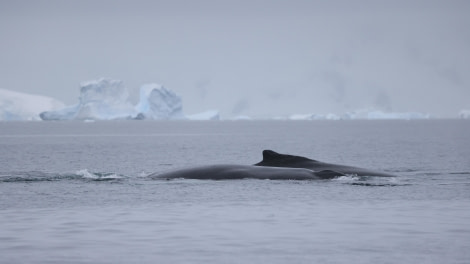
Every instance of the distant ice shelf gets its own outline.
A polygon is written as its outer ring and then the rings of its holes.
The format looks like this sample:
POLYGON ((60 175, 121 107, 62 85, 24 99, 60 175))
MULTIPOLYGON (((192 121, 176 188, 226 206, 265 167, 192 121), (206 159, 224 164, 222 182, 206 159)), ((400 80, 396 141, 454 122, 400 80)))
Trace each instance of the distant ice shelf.
POLYGON ((0 89, 0 121, 40 120, 40 113, 45 111, 49 111, 61 108, 65 105, 60 101, 50 97, 40 95, 36 95, 12 91, 4 89, 0 89))

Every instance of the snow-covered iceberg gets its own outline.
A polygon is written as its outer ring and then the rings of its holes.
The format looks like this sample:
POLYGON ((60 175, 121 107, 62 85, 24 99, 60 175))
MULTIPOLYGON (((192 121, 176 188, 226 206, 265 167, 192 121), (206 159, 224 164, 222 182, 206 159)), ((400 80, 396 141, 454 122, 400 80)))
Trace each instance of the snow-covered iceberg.
POLYGON ((64 107, 63 103, 53 98, 45 96, 29 94, 17 92, 12 91, 4 89, 0 89, 0 121, 23 120, 41 120, 39 115, 41 112, 55 110, 64 107))
POLYGON ((102 78, 98 80, 86 82, 84 82, 80 85, 80 95, 78 104, 70 106, 54 111, 50 111, 44 112, 40 115, 43 120, 103 120, 124 119, 133 118, 136 114, 133 106, 128 100, 129 95, 127 90, 124 86, 121 81, 102 78))
POLYGON ((145 84, 140 89, 140 98, 139 103, 135 106, 135 110, 138 114, 137 119, 169 120, 181 119, 185 119, 183 112, 182 99, 172 91, 167 89, 161 85, 157 84, 145 84))
POLYGON ((186 117, 190 120, 220 120, 220 115, 218 110, 209 110, 201 113, 190 115, 189 115, 186 117))

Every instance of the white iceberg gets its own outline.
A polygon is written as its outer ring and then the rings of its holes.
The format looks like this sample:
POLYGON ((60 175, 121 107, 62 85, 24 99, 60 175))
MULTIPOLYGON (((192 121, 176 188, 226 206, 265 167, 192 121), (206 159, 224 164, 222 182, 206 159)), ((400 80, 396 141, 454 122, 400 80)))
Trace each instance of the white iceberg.
POLYGON ((292 120, 339 120, 340 118, 340 117, 334 114, 330 113, 325 115, 321 114, 294 114, 288 117, 290 118, 287 119, 292 120))
POLYGON ((135 106, 135 110, 138 114, 137 119, 169 120, 181 119, 185 119, 183 112, 182 99, 172 91, 167 89, 161 85, 157 84, 145 84, 140 89, 140 98, 139 103, 135 106))
POLYGON ((77 105, 67 106, 61 109, 42 112, 40 114, 40 118, 43 120, 71 120, 75 118, 77 113, 80 109, 80 105, 78 103, 77 105))
POLYGON ((337 115, 332 113, 326 114, 295 114, 288 117, 289 120, 406 120, 427 119, 431 118, 429 114, 425 114, 416 112, 386 112, 374 110, 358 110, 360 111, 348 112, 341 115, 337 115))
POLYGON ((470 110, 461 110, 459 114, 459 118, 462 119, 470 119, 470 110))
POLYGON ((431 118, 429 114, 425 114, 417 112, 385 112, 377 110, 359 110, 357 111, 349 112, 342 115, 340 119, 353 120, 410 120, 423 119, 427 119, 431 118))
POLYGON ((101 79, 82 83, 80 89, 80 101, 79 103, 80 107, 77 112, 75 119, 85 120, 83 119, 100 120, 123 119, 135 116, 134 107, 128 100, 129 94, 126 88, 120 80, 103 79, 101 79))
POLYGON ((293 114, 288 117, 289 120, 312 120, 312 114, 293 114))
POLYGON ((196 120, 200 121, 205 120, 220 120, 220 115, 218 110, 210 110, 200 113, 186 116, 190 120, 196 120))
POLYGON ((135 107, 128 101, 129 93, 120 80, 103 79, 82 83, 80 87, 80 99, 78 104, 70 106, 54 111, 50 111, 44 112, 40 115, 43 120, 102 120, 125 119, 145 119, 158 120, 185 119, 182 109, 182 99, 173 92, 158 84, 151 84, 143 85, 140 90, 140 98, 138 103, 135 107))
POLYGON ((395 113, 391 112, 391 113, 387 112, 377 111, 372 111, 367 114, 367 119, 371 120, 375 120, 379 119, 384 120, 392 120, 390 119, 398 120, 407 120, 424 119, 428 119, 431 117, 427 114, 426 114, 415 112, 409 112, 395 113))
POLYGON ((43 120, 103 120, 124 119, 133 118, 136 114, 133 106, 128 100, 129 95, 127 90, 123 85, 121 81, 102 78, 98 80, 86 82, 84 82, 80 85, 80 95, 78 104, 70 106, 54 111, 50 111, 44 112, 40 115, 43 120))
POLYGON ((55 110, 64 107, 63 103, 53 98, 45 96, 29 94, 17 92, 12 91, 4 89, 0 89, 0 121, 25 120, 41 120, 39 115, 41 112, 55 110))

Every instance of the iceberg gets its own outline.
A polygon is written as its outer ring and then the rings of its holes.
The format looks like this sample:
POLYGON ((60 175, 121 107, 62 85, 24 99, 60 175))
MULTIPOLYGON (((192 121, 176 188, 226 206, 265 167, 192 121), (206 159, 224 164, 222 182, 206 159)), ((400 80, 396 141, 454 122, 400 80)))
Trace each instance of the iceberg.
POLYGON ((462 119, 470 119, 470 110, 461 110, 459 113, 459 118, 462 119))
POLYGON ((340 118, 339 116, 331 113, 325 115, 321 114, 294 114, 288 117, 290 118, 287 119, 292 120, 339 120, 340 118))
POLYGON ((158 84, 145 84, 140 89, 140 99, 138 103, 135 107, 135 110, 138 114, 136 119, 169 120, 185 119, 183 112, 182 99, 172 91, 167 89, 163 86, 158 84))
POLYGON ((70 106, 54 111, 47 111, 40 114, 40 117, 44 120, 101 120, 128 119, 134 117, 136 114, 133 106, 128 100, 129 95, 127 89, 123 86, 122 81, 100 78, 102 79, 81 83, 80 88, 80 95, 78 104, 70 106))
POLYGON ((289 120, 406 120, 427 119, 431 118, 429 114, 425 114, 416 112, 385 112, 373 110, 358 110, 360 111, 349 112, 339 115, 331 113, 325 115, 323 114, 295 114, 288 117, 289 120))
POLYGON ((385 112, 377 110, 358 110, 360 111, 349 112, 342 115, 340 119, 353 120, 408 120, 425 119, 429 119, 431 115, 417 112, 385 112))
POLYGON ((182 99, 172 91, 158 84, 149 84, 143 85, 140 89, 140 96, 138 104, 134 107, 128 100, 129 94, 127 90, 120 80, 114 80, 102 78, 101 79, 82 83, 80 86, 80 93, 79 102, 75 105, 64 107, 58 110, 41 112, 40 117, 44 120, 104 120, 127 119, 147 119, 156 120, 185 119, 182 109, 182 99))
POLYGON ((186 116, 190 120, 196 120, 200 121, 205 120, 220 120, 220 115, 218 110, 210 110, 200 113, 186 116))
POLYGON ((40 113, 45 111, 49 111, 57 109, 64 107, 63 103, 53 98, 45 96, 29 94, 17 92, 12 91, 4 89, 0 89, 0 121, 29 120, 40 120, 40 113))
POLYGON ((371 120, 375 120, 379 119, 384 120, 392 120, 390 119, 399 120, 407 120, 424 119, 428 119, 431 117, 427 114, 425 114, 416 112, 390 113, 379 111, 372 111, 367 114, 367 119, 371 120))
POLYGON ((76 113, 78 112, 80 108, 79 104, 75 105, 69 106, 59 109, 60 110, 54 110, 42 112, 39 115, 42 120, 71 120, 75 118, 76 117, 76 113))
POLYGON ((128 101, 129 93, 120 80, 103 79, 81 83, 80 94, 79 108, 76 114, 75 119, 83 120, 87 119, 96 120, 124 119, 133 117, 135 114, 133 105, 128 101))

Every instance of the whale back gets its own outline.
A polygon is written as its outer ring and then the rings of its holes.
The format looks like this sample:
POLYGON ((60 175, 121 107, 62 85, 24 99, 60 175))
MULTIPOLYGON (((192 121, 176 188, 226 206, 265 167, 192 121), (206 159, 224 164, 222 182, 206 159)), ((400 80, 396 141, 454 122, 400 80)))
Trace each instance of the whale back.
POLYGON ((394 177, 395 176, 384 172, 370 170, 362 168, 352 166, 336 164, 327 163, 311 159, 304 157, 285 154, 278 153, 274 151, 270 150, 263 150, 263 160, 260 162, 253 165, 258 166, 286 167, 295 168, 306 168, 318 173, 319 172, 324 171, 323 175, 324 174, 329 174, 325 172, 332 171, 336 173, 347 174, 362 176, 394 177))
POLYGON ((174 179, 188 179, 211 180, 226 180, 245 179, 296 180, 306 180, 329 179, 343 175, 332 171, 322 171, 318 173, 308 169, 300 168, 284 168, 264 166, 240 165, 236 164, 220 164, 216 165, 210 165, 186 168, 160 173, 156 173, 149 175, 150 178, 167 180, 174 179))

